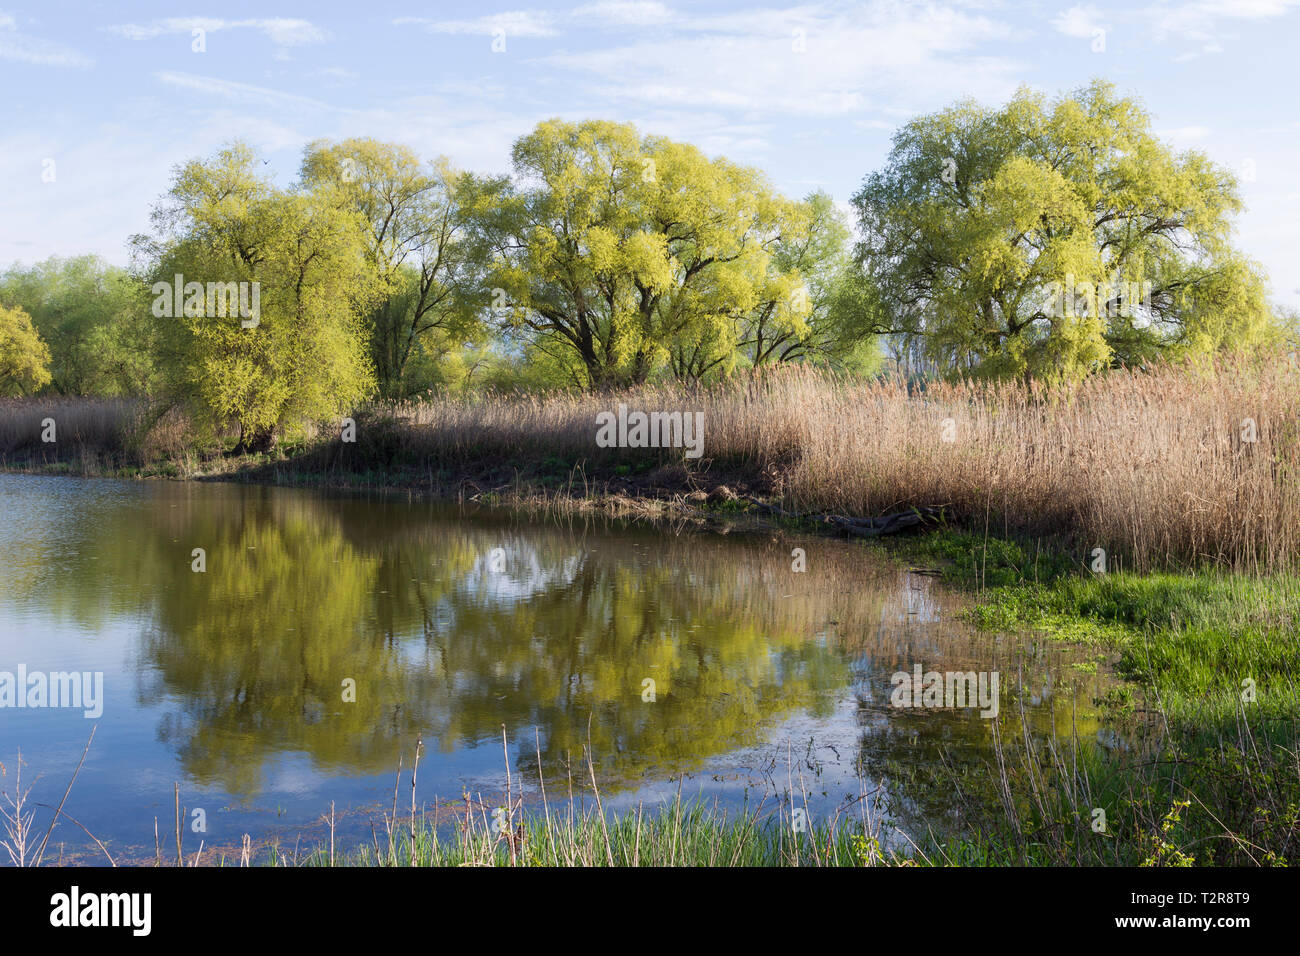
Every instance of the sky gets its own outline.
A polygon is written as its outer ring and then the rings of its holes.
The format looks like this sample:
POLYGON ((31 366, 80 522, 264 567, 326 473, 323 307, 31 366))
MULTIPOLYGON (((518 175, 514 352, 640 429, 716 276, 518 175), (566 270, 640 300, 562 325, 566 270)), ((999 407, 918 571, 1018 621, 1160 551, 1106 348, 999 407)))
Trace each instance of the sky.
POLYGON ((1248 211, 1237 220, 1239 248, 1265 266, 1276 302, 1300 308, 1300 0, 1138 0, 1129 4, 977 1, 748 4, 603 0, 593 2, 311 3, 69 3, 0 0, 0 265, 89 252, 126 265, 130 235, 148 230, 150 207, 167 188, 175 165, 240 138, 258 149, 281 186, 295 180, 303 146, 314 139, 365 136, 398 142, 481 173, 507 173, 511 143, 546 118, 609 118, 698 145, 708 153, 763 168, 779 190, 796 197, 820 188, 846 204, 865 176, 885 164, 893 131, 908 119, 970 96, 991 105, 1006 101, 1022 85, 1056 95, 1102 76, 1143 101, 1160 136, 1179 149, 1198 148, 1238 174, 1248 211))

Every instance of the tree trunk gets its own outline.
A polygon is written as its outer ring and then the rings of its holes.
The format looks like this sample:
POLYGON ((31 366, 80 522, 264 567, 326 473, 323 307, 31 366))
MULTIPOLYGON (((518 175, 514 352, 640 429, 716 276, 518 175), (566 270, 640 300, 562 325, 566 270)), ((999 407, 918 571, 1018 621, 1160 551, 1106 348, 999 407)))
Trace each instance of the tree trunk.
POLYGON ((275 437, 274 426, 267 426, 249 430, 241 426, 241 436, 234 453, 241 454, 251 454, 269 452, 275 443, 275 437))

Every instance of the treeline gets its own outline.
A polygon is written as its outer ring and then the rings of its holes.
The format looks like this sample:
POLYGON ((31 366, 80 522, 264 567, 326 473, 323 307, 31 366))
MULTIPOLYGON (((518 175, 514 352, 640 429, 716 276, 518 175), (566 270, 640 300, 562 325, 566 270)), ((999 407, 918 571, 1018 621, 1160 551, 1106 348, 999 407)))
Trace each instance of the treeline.
POLYGON ((867 376, 888 367, 906 374, 1074 380, 1106 368, 1275 343, 1289 334, 1290 320, 1269 306, 1261 271, 1231 247, 1232 216, 1242 208, 1234 177, 1198 151, 1176 153, 1157 139, 1141 106, 1100 81, 1052 101, 1024 90, 1000 109, 964 102, 901 127, 885 167, 867 177, 852 203, 859 235, 825 192, 793 200, 776 191, 761 172, 619 123, 547 121, 514 143, 512 175, 492 178, 458 170, 442 159, 425 162, 407 147, 365 139, 309 143, 295 183, 277 187, 254 151, 239 143, 181 166, 153 211, 150 233, 131 238, 131 267, 121 270, 93 257, 57 259, 0 273, 0 392, 149 396, 220 432, 235 425, 242 448, 262 448, 299 422, 340 416, 363 400, 482 389, 621 388, 658 380, 708 382, 748 369, 800 362, 867 376))

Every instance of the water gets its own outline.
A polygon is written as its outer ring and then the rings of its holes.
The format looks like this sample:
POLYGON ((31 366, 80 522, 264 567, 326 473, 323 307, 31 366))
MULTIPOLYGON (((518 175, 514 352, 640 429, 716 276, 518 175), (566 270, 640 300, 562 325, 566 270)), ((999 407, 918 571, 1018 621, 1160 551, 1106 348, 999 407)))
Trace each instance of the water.
MULTIPOLYGON (((103 672, 102 716, 70 708, 0 708, 0 751, 6 792, 14 793, 19 750, 33 800, 56 805, 94 726, 97 733, 65 809, 121 859, 153 859, 156 825, 164 840, 174 829, 174 784, 179 784, 188 823, 201 809, 205 832, 186 831, 186 847, 236 848, 246 832, 258 843, 313 844, 333 801, 343 842, 369 839, 370 823, 391 807, 399 757, 409 769, 417 738, 425 742, 418 779, 420 801, 499 798, 505 783, 504 727, 512 778, 536 800, 539 767, 551 798, 583 790, 588 752, 607 809, 650 805, 677 795, 776 811, 786 793, 803 791, 814 818, 894 804, 933 817, 951 813, 958 797, 899 770, 989 759, 993 729, 974 709, 894 708, 890 675, 913 669, 1000 672, 1002 714, 1019 734, 1021 703, 1032 732, 1097 733, 1087 703, 1097 688, 1072 657, 1029 637, 978 634, 955 618, 960 605, 931 578, 884 563, 858 544, 764 532, 721 534, 579 520, 529 520, 510 513, 268 487, 0 475, 0 673, 103 672), (791 571, 795 546, 806 550, 807 572, 791 571)), ((65 822, 51 841, 64 861, 103 861, 83 833, 65 822)), ((397 801, 409 808, 409 773, 397 801)))

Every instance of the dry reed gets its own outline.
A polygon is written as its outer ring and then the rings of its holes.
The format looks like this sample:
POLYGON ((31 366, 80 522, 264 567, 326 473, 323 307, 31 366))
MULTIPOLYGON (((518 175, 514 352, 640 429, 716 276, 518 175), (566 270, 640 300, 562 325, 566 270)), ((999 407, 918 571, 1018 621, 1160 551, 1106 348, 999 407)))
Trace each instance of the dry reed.
MULTIPOLYGON (((1095 547, 1106 549, 1111 569, 1205 565, 1274 570, 1293 566, 1300 553, 1300 498, 1294 480, 1300 460, 1300 372, 1288 356, 1225 357, 1200 366, 1166 364, 1140 371, 1113 371, 1073 386, 973 383, 914 385, 899 381, 843 382, 809 369, 793 368, 704 388, 665 384, 616 393, 560 393, 526 396, 486 395, 363 408, 358 413, 357 445, 342 445, 337 429, 325 429, 311 447, 327 449, 326 459, 302 454, 283 468, 430 474, 435 470, 467 474, 487 462, 501 469, 591 471, 669 466, 705 482, 734 474, 755 474, 788 509, 870 516, 912 507, 946 505, 954 518, 972 528, 1004 534, 1059 538, 1085 560, 1095 547), (689 460, 683 448, 598 448, 596 415, 622 403, 631 411, 703 412, 703 457, 689 460)), ((41 455, 40 420, 56 418, 60 449, 86 449, 144 460, 192 455, 183 418, 147 416, 128 401, 84 399, 0 402, 0 456, 41 455)))
POLYGON ((798 510, 872 516, 910 507, 945 505, 966 525, 1000 533, 1062 538, 1086 557, 1096 546, 1106 549, 1111 565, 1141 570, 1190 564, 1275 569, 1292 565, 1300 550, 1300 499, 1294 479, 1300 460, 1300 374, 1289 358, 1229 357, 1202 366, 1164 365, 1141 371, 1114 371, 1073 386, 973 383, 933 384, 921 390, 904 382, 843 383, 804 368, 704 389, 657 385, 619 394, 562 394, 524 398, 487 397, 408 404, 392 409, 403 456, 450 465, 494 455, 517 462, 547 458, 592 464, 651 459, 693 468, 726 467, 766 471, 783 503, 798 510), (704 412, 704 458, 692 463, 680 449, 602 449, 595 447, 595 415, 622 402, 631 410, 704 412))

